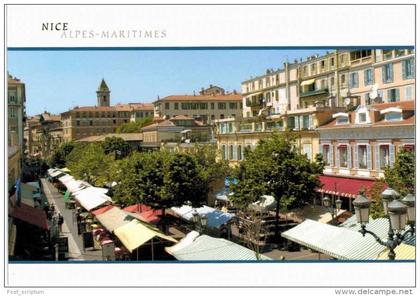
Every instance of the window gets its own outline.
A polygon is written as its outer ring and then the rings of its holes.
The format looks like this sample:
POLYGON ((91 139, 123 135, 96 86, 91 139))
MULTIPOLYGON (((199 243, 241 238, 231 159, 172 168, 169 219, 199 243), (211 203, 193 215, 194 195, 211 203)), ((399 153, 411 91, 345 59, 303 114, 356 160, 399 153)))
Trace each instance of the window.
POLYGON ((391 59, 392 57, 392 50, 383 50, 383 59, 386 60, 391 59))
POLYGON ((176 102, 174 104, 174 109, 177 110, 179 109, 179 104, 180 103, 176 102))
POLYGON ((367 145, 358 145, 357 151, 358 159, 358 168, 365 169, 367 169, 368 158, 367 145))
POLYGON ((408 59, 403 61, 402 62, 402 75, 403 79, 410 79, 414 78, 414 59, 408 59))
POLYGON ((295 117, 288 117, 287 120, 287 127, 290 129, 294 129, 296 127, 295 122, 295 117))
POLYGON ((89 122, 90 127, 91 126, 93 126, 93 121, 91 119, 89 122))
POLYGON ((237 109, 237 103, 235 102, 230 102, 229 105, 229 109, 237 109))
POLYGON ((170 103, 168 102, 166 103, 165 104, 165 109, 168 110, 170 109, 170 103))
POLYGON ((330 60, 330 65, 333 66, 334 66, 335 62, 335 60, 333 56, 330 60))
POLYGON ((304 115, 302 121, 303 121, 302 128, 305 129, 309 129, 310 127, 310 122, 309 115, 304 115))
POLYGON ((379 159, 380 169, 384 169, 388 166, 390 165, 390 152, 389 145, 381 145, 379 148, 379 159))
POLYGON ((364 71, 364 84, 365 86, 370 85, 374 84, 373 83, 373 71, 372 69, 368 69, 364 71))
POLYGON ((114 118, 113 123, 114 124, 116 124, 116 120, 114 118))
POLYGON ((226 153, 226 145, 222 145, 222 158, 223 160, 227 160, 226 153))
POLYGON ((229 148, 229 159, 232 160, 233 160, 234 156, 233 157, 234 152, 233 145, 230 145, 229 148))
POLYGON ((76 123, 77 126, 80 126, 80 120, 77 120, 76 123))
POLYGON ((238 145, 237 150, 237 154, 238 160, 242 160, 242 146, 240 145, 238 145))
POLYGON ((215 115, 213 113, 211 116, 211 120, 215 120, 215 115))
POLYGON ((341 83, 342 85, 345 84, 346 80, 346 78, 344 74, 342 75, 341 76, 341 83))
POLYGON ((391 63, 384 65, 382 68, 382 77, 383 83, 389 83, 393 82, 393 67, 392 63, 391 63))
POLYGON ((350 74, 350 87, 353 88, 357 88, 359 84, 358 73, 356 72, 350 74))
POLYGON ((399 49, 395 50, 395 56, 398 57, 403 56, 405 54, 405 50, 403 49, 399 49))
POLYGON ((218 108, 219 110, 223 110, 226 109, 226 103, 222 102, 219 102, 218 104, 218 108))
POLYGON ((359 118, 359 123, 365 123, 367 119, 366 113, 360 113, 358 114, 359 118))
POLYGON ((341 117, 337 117, 336 121, 336 125, 341 125, 350 123, 349 122, 348 117, 343 116, 341 117))
POLYGON ((400 100, 399 97, 399 89, 389 89, 388 92, 388 102, 398 102, 400 100))
POLYGON ((398 112, 390 112, 386 114, 385 115, 385 120, 388 121, 401 121, 402 119, 402 114, 398 112))
POLYGON ((330 149, 330 145, 323 145, 322 149, 323 159, 324 162, 326 166, 330 166, 331 165, 330 160, 330 153, 331 153, 330 149))
POLYGON ((405 89, 405 99, 408 100, 412 100, 413 98, 413 87, 411 86, 407 86, 405 89))
POLYGON ((330 80, 331 88, 335 88, 335 77, 331 77, 330 80))
POLYGON ((339 159, 339 166, 342 167, 346 167, 347 169, 348 163, 348 149, 347 145, 341 145, 338 147, 339 159))
POLYGON ((211 109, 214 110, 215 106, 215 105, 212 101, 211 105, 211 109))
POLYGON ((312 158, 312 144, 308 143, 309 144, 303 144, 303 154, 305 154, 308 159, 311 160, 312 158))
POLYGON ((224 119, 224 114, 221 114, 220 117, 220 119, 224 119))

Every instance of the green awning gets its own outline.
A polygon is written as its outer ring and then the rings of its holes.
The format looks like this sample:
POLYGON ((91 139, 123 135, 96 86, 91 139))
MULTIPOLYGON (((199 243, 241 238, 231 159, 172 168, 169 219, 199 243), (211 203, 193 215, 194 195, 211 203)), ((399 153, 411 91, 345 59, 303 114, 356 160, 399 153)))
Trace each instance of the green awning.
POLYGON ((70 200, 70 192, 67 190, 64 195, 64 200, 65 202, 69 202, 70 200))

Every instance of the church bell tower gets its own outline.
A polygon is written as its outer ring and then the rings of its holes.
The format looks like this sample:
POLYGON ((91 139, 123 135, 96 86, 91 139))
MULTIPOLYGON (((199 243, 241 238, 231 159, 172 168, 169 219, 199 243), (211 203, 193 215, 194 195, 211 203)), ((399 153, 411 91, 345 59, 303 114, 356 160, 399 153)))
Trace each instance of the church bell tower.
POLYGON ((97 105, 100 106, 110 106, 110 91, 104 79, 103 78, 98 89, 96 92, 97 94, 97 105))

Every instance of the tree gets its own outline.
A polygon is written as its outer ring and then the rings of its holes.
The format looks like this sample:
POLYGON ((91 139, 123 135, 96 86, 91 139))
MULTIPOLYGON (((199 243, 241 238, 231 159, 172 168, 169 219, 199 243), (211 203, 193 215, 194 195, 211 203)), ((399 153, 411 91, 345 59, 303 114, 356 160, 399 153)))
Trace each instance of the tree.
POLYGON ((369 195, 372 202, 370 206, 370 214, 374 219, 384 217, 386 217, 382 204, 382 198, 381 194, 385 188, 386 186, 385 182, 382 180, 376 180, 371 187, 367 193, 369 195))
POLYGON ((206 185, 205 185, 208 189, 213 182, 217 180, 224 179, 229 173, 229 166, 227 160, 222 160, 217 157, 218 150, 214 146, 210 145, 202 145, 196 144, 193 149, 187 153, 192 156, 197 165, 200 175, 204 178, 206 185))
POLYGON ((137 133, 141 132, 141 128, 152 123, 153 122, 153 118, 151 117, 146 117, 139 120, 132 122, 125 123, 118 127, 116 131, 118 133, 137 133))
POLYGON ((206 202, 208 190, 208 187, 205 179, 200 172, 196 162, 194 160, 190 155, 179 153, 170 155, 167 159, 165 167, 164 188, 163 200, 160 201, 168 207, 179 207, 189 202, 192 207, 200 207, 206 202))
POLYGON ((53 153, 49 161, 50 166, 53 167, 63 168, 66 164, 66 159, 68 156, 72 151, 76 145, 75 142, 65 142, 53 153))
POLYGON ((315 195, 315 189, 320 186, 319 176, 323 170, 323 163, 320 156, 317 157, 315 162, 310 162, 304 154, 303 156, 293 144, 295 138, 290 132, 283 133, 274 133, 271 137, 261 140, 254 151, 246 150, 245 154, 245 158, 234 172, 234 176, 238 179, 238 184, 234 186, 234 194, 232 197, 233 202, 240 208, 246 208, 251 203, 257 201, 263 194, 272 195, 276 201, 276 214, 275 237, 278 238, 279 226, 279 216, 280 210, 286 210, 290 207, 298 207, 312 200, 315 195))
POLYGON ((415 152, 411 151, 400 150, 398 154, 395 162, 393 168, 387 167, 385 170, 385 180, 386 184, 392 188, 397 191, 403 196, 407 195, 409 193, 414 194, 415 188, 415 152))
POLYGON ((67 156, 67 167, 71 170, 74 177, 78 179, 82 179, 96 186, 103 187, 109 180, 109 168, 114 159, 114 155, 106 155, 103 150, 102 145, 95 143, 90 143, 83 145, 79 145, 73 149, 73 151, 67 156))
POLYGON ((111 154, 115 155, 115 159, 123 158, 123 157, 127 156, 130 152, 130 146, 124 139, 117 137, 112 136, 114 137, 106 137, 103 143, 102 142, 102 147, 104 151, 105 154, 111 154))

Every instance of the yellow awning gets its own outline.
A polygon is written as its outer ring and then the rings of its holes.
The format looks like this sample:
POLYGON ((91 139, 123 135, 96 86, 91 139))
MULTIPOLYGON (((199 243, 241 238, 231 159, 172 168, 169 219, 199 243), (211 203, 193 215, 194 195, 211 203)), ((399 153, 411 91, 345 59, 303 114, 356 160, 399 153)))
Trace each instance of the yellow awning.
POLYGON ((132 220, 132 221, 114 230, 114 234, 117 236, 127 249, 131 252, 150 240, 156 236, 172 242, 178 242, 173 238, 166 235, 156 228, 141 222, 137 220, 132 220))
MULTIPOLYGON (((396 260, 415 260, 415 247, 413 246, 402 243, 401 245, 397 246, 394 250, 394 251, 396 255, 396 260)), ((379 254, 378 259, 385 260, 389 259, 388 258, 388 249, 384 249, 386 250, 379 254)))
POLYGON ((301 82, 301 86, 304 86, 312 84, 315 82, 315 79, 312 79, 308 80, 301 82))

